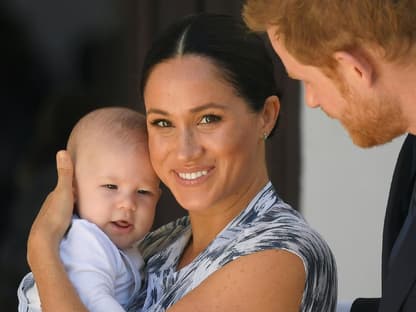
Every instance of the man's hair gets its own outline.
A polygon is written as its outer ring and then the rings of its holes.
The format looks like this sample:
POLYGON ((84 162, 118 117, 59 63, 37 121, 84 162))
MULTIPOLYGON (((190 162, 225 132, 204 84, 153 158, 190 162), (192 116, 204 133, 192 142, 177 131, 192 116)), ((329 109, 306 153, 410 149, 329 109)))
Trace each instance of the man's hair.
POLYGON ((416 43, 416 0, 277 0, 247 0, 243 10, 243 17, 249 28, 255 31, 264 31, 271 26, 277 26, 276 36, 291 54, 302 63, 332 69, 334 64, 333 54, 338 51, 348 51, 374 48, 386 61, 405 63, 409 62, 410 58, 415 57, 416 43))
POLYGON ((94 110, 82 117, 76 124, 72 130, 68 140, 67 148, 75 162, 78 147, 81 141, 87 136, 94 136, 98 139, 97 135, 113 137, 122 142, 129 145, 141 144, 144 140, 146 142, 147 138, 146 119, 144 115, 132 109, 124 107, 107 107, 94 110))

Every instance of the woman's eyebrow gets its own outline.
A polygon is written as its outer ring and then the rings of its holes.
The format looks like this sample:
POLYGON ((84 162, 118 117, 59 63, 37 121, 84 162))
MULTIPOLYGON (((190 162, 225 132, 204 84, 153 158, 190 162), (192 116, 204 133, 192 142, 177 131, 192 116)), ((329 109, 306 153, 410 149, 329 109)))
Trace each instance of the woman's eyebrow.
MULTIPOLYGON (((216 103, 208 103, 193 108, 191 109, 190 110, 191 113, 195 113, 200 112, 205 110, 214 108, 219 109, 226 110, 228 106, 216 103)), ((168 115, 170 114, 166 111, 161 109, 153 108, 152 108, 147 111, 146 110, 146 114, 150 114, 154 113, 155 114, 168 115)))
POLYGON ((149 114, 155 113, 156 114, 167 115, 169 114, 165 111, 160 109, 150 109, 146 111, 147 116, 149 114))
POLYGON ((194 113, 197 112, 203 111, 203 110, 215 108, 218 109, 226 110, 227 108, 227 106, 221 104, 215 103, 207 103, 191 109, 190 111, 194 113))

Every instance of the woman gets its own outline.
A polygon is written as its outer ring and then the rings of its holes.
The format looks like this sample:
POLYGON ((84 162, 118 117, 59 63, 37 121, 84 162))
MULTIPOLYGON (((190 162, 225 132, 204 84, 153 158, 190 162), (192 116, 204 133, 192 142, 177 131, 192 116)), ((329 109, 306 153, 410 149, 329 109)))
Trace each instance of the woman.
MULTIPOLYGON (((189 216, 167 225, 152 233, 142 243, 142 250, 147 261, 147 285, 132 304, 128 311, 136 311, 143 305, 143 311, 313 311, 334 311, 336 299, 336 271, 334 259, 326 243, 299 215, 279 198, 268 178, 265 157, 265 141, 274 131, 280 105, 273 81, 272 65, 262 41, 257 35, 247 32, 243 24, 228 16, 203 14, 185 18, 171 27, 155 42, 146 59, 141 87, 147 115, 150 157, 156 172, 178 201, 188 211, 189 216)), ((86 311, 70 284, 57 254, 57 246, 69 223, 72 205, 71 184, 71 162, 62 151, 58 156, 58 186, 45 202, 32 228, 28 244, 28 259, 38 285, 44 311, 86 311)))

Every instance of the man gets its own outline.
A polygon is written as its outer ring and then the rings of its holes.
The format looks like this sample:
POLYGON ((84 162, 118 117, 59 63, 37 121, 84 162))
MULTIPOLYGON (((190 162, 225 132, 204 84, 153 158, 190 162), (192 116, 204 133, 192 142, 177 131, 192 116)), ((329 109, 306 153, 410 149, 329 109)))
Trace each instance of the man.
POLYGON ((390 191, 384 225, 382 263, 382 297, 373 299, 356 299, 350 311, 383 312, 416 311, 416 196, 415 187, 416 163, 416 0, 255 0, 247 0, 243 10, 244 19, 251 29, 257 31, 266 31, 274 49, 280 57, 291 77, 304 82, 307 106, 321 108, 329 117, 338 119, 348 132, 353 142, 360 147, 369 147, 385 143, 402 134, 408 133, 397 162, 390 191))

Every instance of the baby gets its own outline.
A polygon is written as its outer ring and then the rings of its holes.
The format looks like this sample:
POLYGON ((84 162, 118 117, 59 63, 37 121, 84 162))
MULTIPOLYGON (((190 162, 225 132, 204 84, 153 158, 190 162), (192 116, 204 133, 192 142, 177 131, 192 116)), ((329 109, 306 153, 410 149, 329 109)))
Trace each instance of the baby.
MULTIPOLYGON (((139 113, 127 108, 112 107, 94 110, 82 118, 75 126, 70 135, 67 146, 74 164, 74 216, 70 228, 60 246, 60 254, 68 274, 80 297, 89 311, 123 311, 131 298, 140 289, 142 277, 140 271, 143 266, 143 260, 136 247, 138 243, 151 228, 154 217, 156 205, 160 195, 159 180, 152 168, 149 158, 145 117, 139 113)), ((30 272, 20 284, 18 292, 19 300, 19 311, 41 311, 40 302, 33 276, 30 272)))

